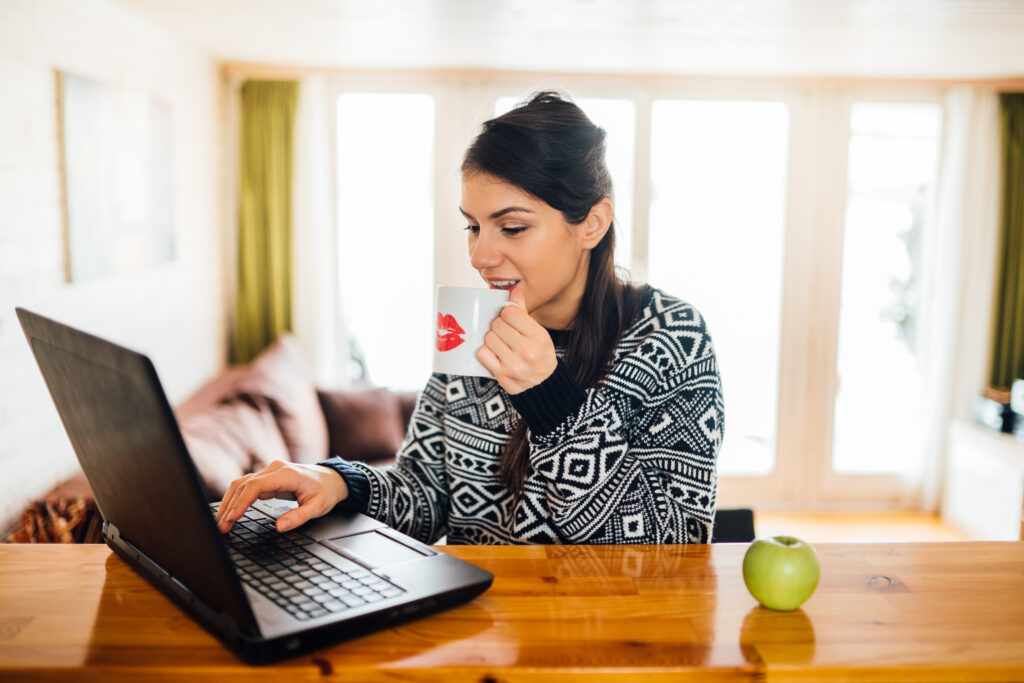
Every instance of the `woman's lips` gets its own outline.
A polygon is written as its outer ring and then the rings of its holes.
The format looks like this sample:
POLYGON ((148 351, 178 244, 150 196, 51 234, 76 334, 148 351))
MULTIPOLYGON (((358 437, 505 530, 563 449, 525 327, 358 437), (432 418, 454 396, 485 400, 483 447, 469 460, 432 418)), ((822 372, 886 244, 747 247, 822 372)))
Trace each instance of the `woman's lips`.
POLYGON ((490 288, 495 289, 510 290, 521 281, 517 279, 512 279, 486 278, 487 281, 490 288))
POLYGON ((444 352, 451 350, 462 344, 466 340, 461 336, 466 333, 451 314, 443 314, 439 312, 438 314, 436 338, 436 347, 439 351, 444 352))

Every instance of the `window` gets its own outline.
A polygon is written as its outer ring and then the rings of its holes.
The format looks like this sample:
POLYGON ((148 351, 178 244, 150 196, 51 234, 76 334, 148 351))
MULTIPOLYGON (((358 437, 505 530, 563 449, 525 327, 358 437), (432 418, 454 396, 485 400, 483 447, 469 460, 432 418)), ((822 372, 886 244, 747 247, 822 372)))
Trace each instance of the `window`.
POLYGON ((774 468, 781 295, 787 165, 788 109, 780 102, 679 101, 656 101, 652 108, 651 199, 648 268, 650 283, 691 303, 702 312, 712 336, 721 370, 727 417, 727 434, 719 460, 720 474, 766 474, 774 468))
POLYGON ((921 466, 923 452, 919 410, 921 382, 916 359, 918 306, 922 232, 927 229, 927 210, 936 173, 942 109, 936 104, 856 102, 851 109, 845 233, 844 238, 837 371, 839 386, 835 401, 833 467, 837 472, 856 473, 909 472, 921 466))
POLYGON ((337 101, 338 255, 340 300, 355 366, 352 378, 398 389, 421 389, 430 374, 433 295, 434 191, 434 97, 423 94, 349 94, 342 94, 337 101))
MULTIPOLYGON (((716 83, 654 78, 644 84, 592 77, 557 82, 607 134, 607 162, 613 179, 618 237, 615 262, 663 290, 693 304, 704 315, 719 357, 727 416, 720 461, 719 505, 906 503, 912 500, 925 444, 917 408, 921 388, 915 343, 919 273, 928 267, 916 246, 927 230, 942 127, 941 93, 922 86, 914 101, 874 101, 874 95, 811 84, 716 83)), ((518 76, 426 79, 422 73, 365 72, 337 77, 338 262, 341 306, 355 364, 349 378, 405 389, 420 389, 429 372, 432 296, 436 284, 480 286, 451 223, 458 220, 458 166, 481 121, 512 108, 537 86, 518 76)))

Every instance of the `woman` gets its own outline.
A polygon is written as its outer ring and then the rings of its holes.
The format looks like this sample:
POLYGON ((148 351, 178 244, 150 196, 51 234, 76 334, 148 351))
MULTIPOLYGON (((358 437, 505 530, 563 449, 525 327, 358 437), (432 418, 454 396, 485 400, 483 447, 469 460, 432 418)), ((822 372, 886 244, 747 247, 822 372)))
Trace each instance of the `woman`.
POLYGON ((231 483, 220 508, 217 524, 226 532, 254 500, 291 492, 301 505, 277 519, 280 532, 290 529, 337 506, 363 512, 429 544, 446 535, 448 543, 708 543, 717 493, 716 459, 723 435, 723 403, 715 353, 701 316, 692 306, 650 287, 633 287, 615 276, 612 184, 605 162, 605 132, 592 124, 577 106, 547 91, 485 125, 464 158, 461 211, 467 221, 470 261, 490 287, 509 289, 512 303, 496 318, 477 357, 495 379, 434 374, 421 394, 395 466, 384 470, 335 458, 313 466, 279 462, 231 483))

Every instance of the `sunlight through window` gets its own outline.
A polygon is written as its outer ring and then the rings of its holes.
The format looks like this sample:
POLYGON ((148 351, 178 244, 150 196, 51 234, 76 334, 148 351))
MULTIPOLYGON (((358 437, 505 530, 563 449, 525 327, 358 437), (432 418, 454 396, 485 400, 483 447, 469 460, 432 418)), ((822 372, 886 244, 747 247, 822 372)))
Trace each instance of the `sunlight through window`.
POLYGON ((843 473, 888 473, 914 470, 921 465, 922 453, 919 410, 921 383, 917 362, 917 329, 922 235, 928 228, 926 210, 936 173, 942 112, 938 105, 917 103, 855 103, 852 108, 837 370, 839 385, 835 405, 833 467, 843 473))
POLYGON ((338 187, 338 250, 340 298, 353 359, 353 379, 364 379, 373 384, 408 390, 421 390, 430 375, 433 297, 434 191, 434 98, 424 94, 352 94, 340 95, 337 111, 338 187))
POLYGON ((651 284, 694 305, 704 316, 712 336, 720 366, 726 410, 726 434, 718 461, 721 475, 764 475, 774 470, 780 321, 788 140, 788 108, 779 102, 660 101, 653 104, 649 275, 651 284))

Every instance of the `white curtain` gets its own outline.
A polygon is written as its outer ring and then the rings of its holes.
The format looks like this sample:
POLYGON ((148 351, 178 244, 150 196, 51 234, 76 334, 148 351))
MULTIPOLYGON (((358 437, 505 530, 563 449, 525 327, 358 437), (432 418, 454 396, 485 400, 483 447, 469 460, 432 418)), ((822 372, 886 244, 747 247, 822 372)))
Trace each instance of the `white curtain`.
POLYGON ((1000 173, 999 101, 997 93, 961 85, 950 90, 946 97, 944 131, 934 209, 933 232, 925 238, 920 327, 922 381, 924 404, 925 461, 916 487, 920 509, 938 513, 943 491, 948 429, 951 419, 968 417, 972 397, 980 391, 986 370, 998 233, 1000 173))
POLYGON ((293 325, 296 336, 312 369, 318 387, 334 388, 347 382, 344 372, 347 355, 344 331, 337 328, 336 243, 332 226, 331 147, 330 128, 334 109, 329 105, 326 78, 321 75, 312 75, 301 80, 296 118, 293 190, 293 325))

